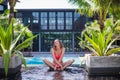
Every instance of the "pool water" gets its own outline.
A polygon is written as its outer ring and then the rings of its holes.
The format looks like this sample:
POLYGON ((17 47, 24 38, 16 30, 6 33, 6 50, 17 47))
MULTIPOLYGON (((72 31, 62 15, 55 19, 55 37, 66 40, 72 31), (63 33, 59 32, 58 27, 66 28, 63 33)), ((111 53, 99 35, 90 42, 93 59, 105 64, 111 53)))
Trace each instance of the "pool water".
POLYGON ((41 58, 35 57, 30 57, 28 58, 24 58, 26 59, 26 63, 29 64, 44 64, 44 63, 41 58))
MULTIPOLYGON (((29 65, 33 65, 31 64, 36 65, 43 65, 44 64, 43 59, 45 57, 26 57, 25 60, 26 58, 26 63, 29 65)), ((72 64, 78 64, 79 65, 84 63, 84 57, 64 57, 63 59, 63 63, 64 62, 68 60, 73 59, 76 61, 72 64)), ((50 57, 45 58, 52 62, 53 59, 50 57)))

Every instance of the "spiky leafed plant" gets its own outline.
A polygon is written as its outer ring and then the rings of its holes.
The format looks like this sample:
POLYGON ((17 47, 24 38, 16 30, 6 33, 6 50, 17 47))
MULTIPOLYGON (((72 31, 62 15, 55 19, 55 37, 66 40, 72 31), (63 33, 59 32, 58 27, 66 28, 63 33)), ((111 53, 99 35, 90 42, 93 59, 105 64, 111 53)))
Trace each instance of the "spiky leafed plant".
POLYGON ((87 48, 91 51, 92 51, 94 56, 108 56, 117 52, 120 51, 120 47, 114 48, 111 49, 112 44, 119 38, 120 38, 120 36, 115 36, 116 31, 115 30, 116 26, 117 28, 116 23, 114 25, 113 21, 110 20, 112 19, 107 19, 105 22, 104 26, 105 24, 105 26, 102 32, 100 31, 99 24, 98 25, 96 21, 88 26, 86 28, 83 32, 83 37, 85 38, 80 38, 79 36, 80 42, 80 46, 83 48, 87 48))
POLYGON ((21 51, 23 49, 28 47, 29 45, 30 47, 30 41, 34 39, 37 35, 33 36, 31 36, 31 37, 26 39, 21 43, 18 44, 19 40, 21 40, 22 33, 23 35, 24 33, 26 28, 24 26, 24 28, 19 34, 17 37, 13 38, 12 37, 13 34, 12 33, 13 22, 12 20, 10 24, 5 30, 0 24, 0 56, 4 58, 5 73, 7 76, 10 61, 11 57, 15 55, 13 54, 16 54, 21 58, 24 65, 26 66, 26 63, 23 55, 21 51))
MULTIPOLYGON (((31 32, 29 28, 28 27, 28 26, 24 26, 24 25, 19 19, 15 18, 13 20, 13 24, 14 38, 15 38, 23 31, 24 27, 26 27, 25 31, 24 32, 21 37, 23 39, 28 38, 32 36, 33 36, 32 31, 31 32)), ((5 29, 7 29, 7 28, 9 25, 8 21, 9 23, 9 19, 8 10, 7 10, 2 14, 0 14, 0 22, 1 26, 5 29)), ((32 46, 32 41, 29 42, 31 42, 31 46, 30 47, 32 46)))
POLYGON ((81 14, 90 16, 97 15, 99 18, 99 22, 101 30, 104 28, 104 22, 106 19, 106 15, 107 17, 108 13, 110 13, 115 17, 120 19, 120 0, 69 0, 69 2, 71 2, 73 4, 78 6, 80 8, 78 9, 81 14))
MULTIPOLYGON (((31 30, 30 32, 30 28, 29 30, 28 26, 24 26, 24 25, 19 19, 15 18, 13 18, 14 22, 13 20, 13 25, 14 37, 18 36, 18 34, 22 31, 24 27, 26 27, 26 29, 23 35, 23 37, 28 38, 26 37, 31 37, 33 35, 32 32, 31 30)), ((6 11, 2 14, 0 14, 0 22, 1 26, 5 29, 9 26, 9 14, 8 16, 9 12, 8 10, 4 10, 6 11)))

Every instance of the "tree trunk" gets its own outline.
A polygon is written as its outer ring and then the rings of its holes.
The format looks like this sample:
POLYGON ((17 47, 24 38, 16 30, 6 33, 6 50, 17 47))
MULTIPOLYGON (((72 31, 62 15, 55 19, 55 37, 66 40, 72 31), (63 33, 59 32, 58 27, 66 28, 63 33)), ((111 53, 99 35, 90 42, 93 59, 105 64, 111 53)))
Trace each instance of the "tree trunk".
MULTIPOLYGON (((14 11, 13 0, 8 0, 10 8, 9 19, 9 25, 12 19, 13 17, 14 19, 14 11)), ((14 29, 13 31, 14 28, 12 26, 12 33, 14 39, 14 29)))
POLYGON ((12 0, 8 0, 10 8, 9 20, 9 24, 11 21, 13 17, 14 19, 14 10, 13 1, 12 0))
POLYGON ((104 27, 104 23, 106 19, 106 14, 108 13, 104 12, 106 11, 101 9, 99 15, 99 22, 98 22, 100 26, 101 32, 103 30, 105 26, 104 27))
POLYGON ((13 17, 14 19, 14 7, 10 7, 10 11, 9 18, 9 24, 12 19, 13 17))
POLYGON ((104 20, 99 20, 99 21, 101 32, 104 28, 104 20))

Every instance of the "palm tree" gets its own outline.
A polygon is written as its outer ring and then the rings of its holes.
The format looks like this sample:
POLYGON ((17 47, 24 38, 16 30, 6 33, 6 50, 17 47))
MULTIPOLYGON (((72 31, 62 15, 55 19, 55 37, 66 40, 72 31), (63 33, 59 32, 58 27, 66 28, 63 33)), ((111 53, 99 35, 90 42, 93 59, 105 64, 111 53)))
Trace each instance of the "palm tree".
MULTIPOLYGON (((4 1, 8 1, 6 2, 8 3, 10 8, 9 17, 9 23, 8 21, 9 25, 12 19, 13 17, 14 19, 14 8, 16 4, 16 2, 20 2, 17 0, 6 0, 4 1)), ((14 32, 12 28, 13 37, 14 39, 14 32)), ((1 0, 0 1, 1 4, 4 0, 1 0)))
POLYGON ((100 27, 102 31, 104 27, 104 22, 106 19, 106 15, 107 17, 108 13, 115 14, 113 16, 116 18, 120 18, 119 15, 120 15, 119 11, 120 13, 120 0, 69 0, 69 2, 71 2, 73 4, 77 5, 79 7, 79 11, 80 13, 91 17, 91 16, 96 15, 98 16, 100 27))
MULTIPOLYGON (((9 17, 9 24, 11 20, 13 17, 14 19, 14 8, 16 4, 16 2, 20 2, 17 0, 6 0, 9 5, 10 9, 10 10, 9 14, 10 12, 9 17)), ((5 0, 0 0, 0 4, 1 3, 5 0)))

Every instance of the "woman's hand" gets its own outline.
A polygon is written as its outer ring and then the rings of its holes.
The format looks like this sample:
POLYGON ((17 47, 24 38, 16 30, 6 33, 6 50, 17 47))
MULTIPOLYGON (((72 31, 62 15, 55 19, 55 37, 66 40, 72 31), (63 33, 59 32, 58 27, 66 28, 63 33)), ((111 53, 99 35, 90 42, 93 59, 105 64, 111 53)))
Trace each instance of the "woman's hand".
POLYGON ((63 70, 63 67, 61 63, 59 62, 54 66, 54 70, 63 70))

